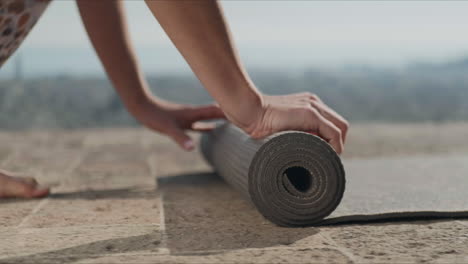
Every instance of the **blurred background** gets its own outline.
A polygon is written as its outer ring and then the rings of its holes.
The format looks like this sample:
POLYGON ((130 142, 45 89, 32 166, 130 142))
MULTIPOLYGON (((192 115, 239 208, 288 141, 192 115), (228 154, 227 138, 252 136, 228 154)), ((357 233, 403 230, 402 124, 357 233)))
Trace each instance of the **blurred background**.
MULTIPOLYGON (((323 100, 352 122, 400 122, 422 123, 468 121, 468 2, 416 1, 229 1, 222 1, 223 5, 241 56, 256 84, 264 92, 274 94, 308 91, 318 94, 323 100)), ((136 126, 136 122, 128 115, 106 77, 84 31, 74 1, 52 1, 48 9, 17 52, 0 71, 0 129, 9 130, 40 128, 71 128, 136 126)), ((126 1, 131 34, 140 59, 154 93, 169 100, 196 104, 210 102, 210 98, 165 34, 143 1, 126 1)))

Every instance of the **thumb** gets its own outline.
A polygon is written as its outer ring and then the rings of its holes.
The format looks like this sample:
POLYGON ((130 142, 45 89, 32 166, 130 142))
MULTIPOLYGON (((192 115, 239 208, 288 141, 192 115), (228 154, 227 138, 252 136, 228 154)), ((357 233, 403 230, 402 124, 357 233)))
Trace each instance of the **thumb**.
POLYGON ((195 145, 192 139, 182 130, 178 128, 175 128, 173 129, 166 134, 171 138, 182 148, 187 151, 190 151, 194 149, 195 145))

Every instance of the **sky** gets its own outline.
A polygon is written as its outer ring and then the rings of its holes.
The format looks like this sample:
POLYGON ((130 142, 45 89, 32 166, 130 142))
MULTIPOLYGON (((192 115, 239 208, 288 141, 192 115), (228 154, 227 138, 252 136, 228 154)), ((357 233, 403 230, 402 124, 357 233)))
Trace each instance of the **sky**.
MULTIPOLYGON (((468 2, 459 1, 290 1, 221 1, 242 59, 249 69, 268 69, 295 70, 310 67, 338 67, 351 64, 363 64, 387 67, 399 67, 414 62, 442 62, 468 55, 468 2)), ((65 74, 72 75, 100 75, 104 72, 94 53, 83 28, 73 0, 54 0, 13 58, 0 70, 0 78, 12 75, 15 59, 20 55, 26 76, 65 74)), ((145 71, 150 74, 183 73, 190 70, 163 31, 142 0, 125 0, 131 34, 141 63, 145 71)))

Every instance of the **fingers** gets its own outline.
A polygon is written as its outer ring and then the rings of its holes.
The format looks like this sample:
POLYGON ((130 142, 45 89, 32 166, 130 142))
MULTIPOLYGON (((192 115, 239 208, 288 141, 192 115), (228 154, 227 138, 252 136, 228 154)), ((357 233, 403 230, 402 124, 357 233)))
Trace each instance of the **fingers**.
POLYGON ((221 109, 216 105, 205 105, 207 106, 202 106, 194 107, 194 108, 190 110, 189 114, 190 118, 193 122, 204 120, 216 119, 225 118, 225 116, 221 109))
POLYGON ((157 125, 147 125, 157 131, 165 134, 174 140, 179 146, 185 150, 190 151, 195 148, 195 143, 185 131, 186 129, 198 131, 208 131, 214 129, 214 124, 205 123, 196 121, 224 118, 224 114, 218 106, 214 105, 204 105, 206 106, 186 107, 172 112, 170 118, 164 121, 157 125))
POLYGON ((319 113, 326 119, 333 123, 341 132, 342 141, 343 143, 347 140, 346 139, 347 132, 349 128, 349 123, 341 116, 329 107, 322 102, 320 101, 311 101, 311 105, 318 110, 319 113))
POLYGON ((246 132, 253 138, 262 138, 280 131, 295 130, 310 132, 316 134, 328 142, 334 149, 337 153, 342 154, 344 147, 344 142, 349 125, 342 117, 322 102, 316 95, 309 93, 294 94, 281 96, 268 96, 264 97, 267 107, 264 111, 263 117, 260 123, 256 125, 254 130, 246 132))
POLYGON ((165 133, 170 137, 182 148, 187 151, 192 151, 195 147, 194 141, 181 129, 177 127, 175 127, 165 133))
POLYGON ((38 183, 36 179, 32 177, 25 177, 21 178, 21 180, 30 185, 35 187, 36 185, 37 187, 38 183))
POLYGON ((325 118, 332 122, 335 126, 341 130, 343 144, 346 140, 347 133, 349 129, 349 124, 344 118, 331 108, 324 103, 318 96, 312 93, 308 92, 301 93, 295 94, 296 98, 301 98, 305 102, 309 102, 313 107, 317 109, 320 114, 325 118))
POLYGON ((323 102, 320 97, 319 97, 315 94, 308 92, 304 92, 300 93, 296 93, 291 95, 291 96, 301 100, 310 102, 311 101, 323 102))
POLYGON ((36 187, 32 190, 33 191, 29 193, 29 197, 32 198, 40 198, 48 196, 50 193, 50 189, 45 187, 36 187))
POLYGON ((337 153, 340 154, 342 153, 344 149, 341 130, 330 121, 323 117, 319 116, 318 131, 317 131, 319 135, 320 136, 328 141, 330 145, 334 148, 337 153))
POLYGON ((185 150, 190 151, 194 149, 195 145, 193 141, 184 131, 184 129, 191 129, 195 131, 209 131, 215 128, 215 124, 203 122, 196 122, 198 121, 214 119, 225 118, 225 115, 217 105, 207 105, 201 106, 194 107, 188 110, 184 111, 183 115, 186 115, 186 121, 179 125, 174 127, 169 131, 167 133, 175 142, 185 150))

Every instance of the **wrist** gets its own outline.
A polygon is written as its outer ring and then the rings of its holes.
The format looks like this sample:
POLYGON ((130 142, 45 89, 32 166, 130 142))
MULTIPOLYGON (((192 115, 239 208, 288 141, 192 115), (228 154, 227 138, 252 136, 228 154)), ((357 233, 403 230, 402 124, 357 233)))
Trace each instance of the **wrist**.
POLYGON ((130 98, 126 97, 123 101, 123 102, 128 111, 129 112, 135 117, 138 119, 140 115, 146 113, 150 107, 153 111, 155 110, 164 108, 163 107, 163 102, 161 101, 157 98, 151 95, 145 94, 136 94, 130 98))
POLYGON ((239 89, 237 94, 233 96, 225 103, 220 102, 221 109, 225 112, 228 119, 234 124, 243 130, 248 133, 254 129, 255 125, 262 119, 264 110, 264 102, 263 95, 259 91, 252 87, 251 88, 239 89))

